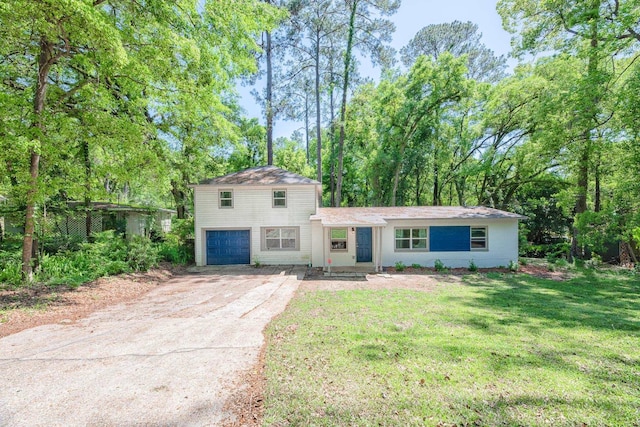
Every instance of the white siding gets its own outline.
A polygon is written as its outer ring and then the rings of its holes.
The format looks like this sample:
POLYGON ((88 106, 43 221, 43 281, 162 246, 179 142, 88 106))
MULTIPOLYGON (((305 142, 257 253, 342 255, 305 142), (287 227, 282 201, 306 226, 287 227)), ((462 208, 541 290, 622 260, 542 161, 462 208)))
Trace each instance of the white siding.
POLYGON ((267 264, 309 264, 311 260, 311 225, 308 218, 316 212, 317 189, 315 185, 267 186, 209 186, 203 185, 195 187, 194 195, 195 211, 195 257, 197 265, 206 265, 206 231, 214 229, 249 229, 251 233, 251 261, 267 264), (299 227, 299 251, 261 251, 261 227, 273 227, 299 227), (233 189, 233 208, 219 208, 218 193, 222 189, 233 189), (277 189, 285 189, 287 193, 287 207, 272 207, 272 192, 277 189))
POLYGON ((435 260, 439 259, 447 267, 455 268, 468 267, 471 260, 480 268, 485 268, 503 266, 508 266, 511 261, 518 261, 518 221, 514 219, 494 219, 490 220, 452 220, 426 221, 405 220, 399 221, 388 221, 388 225, 382 229, 382 266, 394 266, 398 261, 402 261, 405 265, 418 264, 427 267, 433 267, 435 260), (488 233, 488 251, 454 252, 395 252, 395 228, 403 228, 433 226, 464 226, 486 226, 488 233))
MULTIPOLYGON (((445 266, 453 268, 468 267, 471 260, 480 268, 508 266, 510 262, 518 260, 518 221, 514 219, 493 219, 489 220, 439 220, 435 221, 413 220, 388 220, 388 224, 381 229, 381 242, 374 238, 374 245, 380 244, 381 250, 381 266, 393 266, 400 261, 407 265, 418 264, 425 267, 433 267, 435 260, 439 259, 445 266), (395 251, 395 228, 422 228, 431 226, 487 226, 488 250, 478 251, 452 252, 435 252, 425 251, 421 252, 395 251)), ((349 228, 348 252, 329 252, 329 228, 323 228, 319 220, 313 222, 313 267, 327 267, 325 260, 332 259, 332 267, 350 267, 356 265, 355 233, 349 228)), ((374 236, 377 231, 374 226, 374 236)), ((374 247, 374 257, 377 252, 374 247)))

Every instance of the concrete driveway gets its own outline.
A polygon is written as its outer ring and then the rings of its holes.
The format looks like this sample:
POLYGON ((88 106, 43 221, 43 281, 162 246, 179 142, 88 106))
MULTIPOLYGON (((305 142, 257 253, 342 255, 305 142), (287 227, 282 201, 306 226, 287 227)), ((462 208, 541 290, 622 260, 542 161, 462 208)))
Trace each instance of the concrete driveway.
POLYGON ((304 269, 298 267, 244 268, 203 268, 188 275, 173 278, 138 300, 99 311, 75 324, 42 326, 0 339, 0 425, 5 426, 157 426, 218 425, 229 417, 223 408, 241 374, 256 363, 264 341, 262 331, 266 324, 284 309, 299 285, 304 269))

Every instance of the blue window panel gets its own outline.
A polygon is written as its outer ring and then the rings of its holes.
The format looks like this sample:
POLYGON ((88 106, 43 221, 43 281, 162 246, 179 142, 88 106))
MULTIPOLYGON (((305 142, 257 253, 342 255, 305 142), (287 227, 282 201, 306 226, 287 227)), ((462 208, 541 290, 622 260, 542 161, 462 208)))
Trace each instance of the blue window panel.
POLYGON ((244 264, 250 264, 250 230, 211 230, 206 232, 207 265, 221 265, 244 264))
POLYGON ((429 241, 430 245, 429 249, 433 252, 458 251, 470 251, 470 226, 431 226, 429 230, 430 239, 429 241))

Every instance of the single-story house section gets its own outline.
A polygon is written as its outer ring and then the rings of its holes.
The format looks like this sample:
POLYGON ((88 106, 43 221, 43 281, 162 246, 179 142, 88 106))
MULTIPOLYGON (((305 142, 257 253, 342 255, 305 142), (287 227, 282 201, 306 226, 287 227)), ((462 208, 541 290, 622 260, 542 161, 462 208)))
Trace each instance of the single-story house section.
MULTIPOLYGON (((92 202, 90 206, 91 214, 91 232, 99 232, 107 230, 115 230, 130 238, 135 235, 149 236, 152 231, 159 233, 165 233, 171 230, 172 217, 176 214, 175 210, 147 207, 140 207, 104 202, 92 202)), ((54 229, 64 235, 72 235, 86 238, 87 219, 84 202, 67 202, 68 208, 65 212, 55 212, 51 215, 54 229)))
POLYGON ((195 257, 197 265, 251 264, 304 264, 322 268, 363 266, 378 271, 384 266, 392 266, 399 262, 409 265, 433 266, 437 259, 448 267, 468 267, 472 260, 478 267, 507 266, 518 259, 518 220, 523 219, 520 215, 485 207, 403 207, 319 208, 318 203, 321 187, 320 182, 271 166, 249 169, 205 181, 193 186, 195 210, 195 257))

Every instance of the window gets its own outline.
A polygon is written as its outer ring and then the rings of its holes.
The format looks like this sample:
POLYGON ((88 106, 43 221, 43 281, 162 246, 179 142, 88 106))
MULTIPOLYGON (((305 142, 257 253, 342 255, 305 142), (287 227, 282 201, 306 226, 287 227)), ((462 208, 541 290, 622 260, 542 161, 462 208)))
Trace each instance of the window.
POLYGON ((295 227, 280 228, 274 227, 264 227, 262 230, 262 250, 277 250, 292 251, 299 250, 299 241, 298 236, 299 232, 299 228, 295 227))
POLYGON ((347 228, 333 228, 330 230, 331 246, 331 251, 347 251, 347 228))
POLYGON ((273 207, 282 207, 286 208, 287 205, 286 200, 286 190, 274 190, 273 193, 273 207))
POLYGON ((221 190, 219 193, 219 207, 222 208, 233 208, 233 194, 232 190, 221 190))
POLYGON ((488 250, 487 239, 487 227, 471 227, 471 250, 488 250))
POLYGON ((427 251, 427 241, 428 233, 426 228, 413 228, 409 229, 399 228, 395 230, 395 247, 396 251, 409 251, 413 250, 418 251, 427 251))

